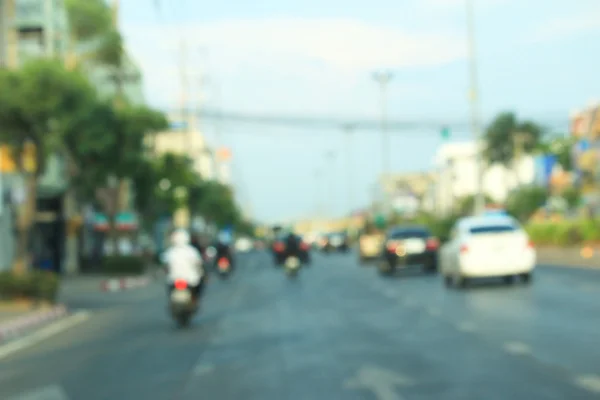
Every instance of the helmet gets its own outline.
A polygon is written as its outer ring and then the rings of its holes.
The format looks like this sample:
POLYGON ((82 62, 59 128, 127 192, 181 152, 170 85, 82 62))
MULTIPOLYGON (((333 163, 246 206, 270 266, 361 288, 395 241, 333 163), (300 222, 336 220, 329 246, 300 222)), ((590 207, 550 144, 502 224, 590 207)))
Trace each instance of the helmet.
POLYGON ((176 229, 171 235, 171 241, 173 245, 177 246, 181 246, 190 244, 191 240, 190 235, 186 230, 182 229, 176 229))

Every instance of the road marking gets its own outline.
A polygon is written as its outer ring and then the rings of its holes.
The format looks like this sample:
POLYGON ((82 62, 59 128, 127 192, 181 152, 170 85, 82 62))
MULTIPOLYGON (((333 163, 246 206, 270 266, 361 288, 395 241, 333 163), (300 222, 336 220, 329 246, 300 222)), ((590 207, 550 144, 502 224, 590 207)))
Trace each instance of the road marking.
POLYGON ((460 322, 456 327, 459 331, 466 332, 473 332, 476 330, 476 326, 473 323, 469 322, 460 322))
POLYGON ((86 320, 90 317, 90 313, 86 311, 80 311, 68 317, 64 318, 41 329, 31 334, 6 344, 0 347, 0 360, 15 352, 34 345, 56 334, 80 323, 86 320))
POLYGON ((395 387, 412 385, 413 381, 407 377, 390 370, 375 366, 365 366, 360 368, 356 376, 344 382, 344 388, 349 389, 367 389, 374 393, 377 400, 402 400, 402 397, 396 392, 395 387))
POLYGON ((521 342, 515 341, 511 341, 513 342, 506 342, 503 347, 505 351, 511 354, 516 355, 527 355, 532 353, 531 348, 526 344, 521 342))
POLYGON ((47 387, 27 392, 23 394, 17 396, 11 397, 7 400, 69 400, 69 398, 65 392, 60 386, 56 385, 52 385, 47 387))
POLYGON ((195 376, 199 376, 208 374, 214 371, 215 367, 211 364, 210 364, 201 363, 197 364, 193 371, 193 375, 195 376))
POLYGON ((427 307, 426 312, 431 316, 436 317, 441 315, 441 311, 438 308, 434 307, 427 307))
POLYGON ((583 375, 585 376, 580 376, 576 378, 576 382, 578 386, 592 392, 596 393, 600 393, 600 376, 592 375, 583 375))

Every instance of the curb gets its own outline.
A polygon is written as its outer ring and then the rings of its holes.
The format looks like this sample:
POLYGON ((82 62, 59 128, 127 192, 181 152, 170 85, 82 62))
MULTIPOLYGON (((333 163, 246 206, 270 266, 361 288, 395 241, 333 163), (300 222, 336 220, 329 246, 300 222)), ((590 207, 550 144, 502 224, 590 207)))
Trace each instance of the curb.
POLYGON ((67 316, 69 313, 67 309, 64 305, 61 305, 48 310, 36 312, 32 314, 19 317, 1 324, 0 325, 0 343, 2 343, 19 336, 23 333, 34 328, 39 327, 45 324, 67 316))
POLYGON ((103 292, 115 292, 127 290, 144 287, 148 285, 152 282, 152 279, 148 277, 130 277, 128 278, 110 279, 102 281, 100 287, 103 292))

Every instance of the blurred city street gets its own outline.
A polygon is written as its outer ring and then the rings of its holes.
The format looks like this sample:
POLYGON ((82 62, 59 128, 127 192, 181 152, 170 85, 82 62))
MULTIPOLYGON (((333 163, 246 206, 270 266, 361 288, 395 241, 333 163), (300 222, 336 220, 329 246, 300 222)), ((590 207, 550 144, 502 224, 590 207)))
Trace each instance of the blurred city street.
POLYGON ((372 266, 358 266, 355 254, 329 255, 315 254, 313 264, 302 270, 296 280, 289 280, 264 251, 239 255, 239 271, 226 282, 212 276, 202 310, 188 330, 177 330, 166 311, 165 290, 159 281, 140 289, 116 293, 86 292, 67 287, 62 297, 69 306, 92 311, 89 319, 42 342, 3 358, 0 369, 0 398, 7 400, 192 399, 374 399, 383 400, 428 398, 461 399, 590 399, 600 397, 600 354, 597 342, 600 323, 594 316, 600 312, 600 271, 538 266, 533 285, 507 285, 490 280, 463 290, 445 289, 439 276, 426 276, 410 271, 383 279, 372 266))

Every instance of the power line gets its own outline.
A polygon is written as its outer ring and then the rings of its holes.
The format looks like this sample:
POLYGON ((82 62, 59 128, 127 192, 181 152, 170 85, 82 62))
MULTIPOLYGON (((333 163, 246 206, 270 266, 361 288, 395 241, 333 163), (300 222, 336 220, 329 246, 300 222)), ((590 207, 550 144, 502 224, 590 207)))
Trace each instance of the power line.
MULTIPOLYGON (((238 112, 231 112, 212 109, 201 109, 196 114, 203 119, 219 123, 224 121, 238 123, 305 128, 321 128, 338 130, 342 127, 351 125, 355 130, 377 130, 381 126, 381 121, 377 119, 348 119, 314 116, 268 115, 249 114, 238 112)), ((470 127, 470 122, 456 120, 451 122, 435 119, 424 118, 411 120, 388 120, 386 128, 391 131, 405 131, 426 130, 439 134, 442 127, 447 127, 454 131, 468 131, 470 127)), ((566 117, 564 121, 546 121, 545 127, 555 129, 564 129, 568 124, 566 117)))

